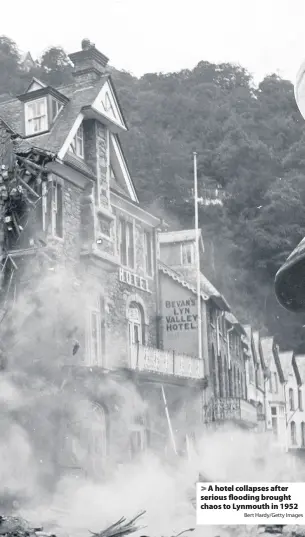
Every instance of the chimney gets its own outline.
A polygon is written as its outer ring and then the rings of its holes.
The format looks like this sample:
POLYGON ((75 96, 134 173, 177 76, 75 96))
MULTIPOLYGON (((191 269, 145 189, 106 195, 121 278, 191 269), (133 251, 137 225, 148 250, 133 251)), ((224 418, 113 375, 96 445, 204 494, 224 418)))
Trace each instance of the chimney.
POLYGON ((95 45, 88 39, 83 39, 82 44, 81 42, 82 50, 71 54, 68 56, 74 65, 74 69, 72 73, 76 80, 90 82, 98 80, 105 72, 108 61, 108 58, 95 48, 95 45))

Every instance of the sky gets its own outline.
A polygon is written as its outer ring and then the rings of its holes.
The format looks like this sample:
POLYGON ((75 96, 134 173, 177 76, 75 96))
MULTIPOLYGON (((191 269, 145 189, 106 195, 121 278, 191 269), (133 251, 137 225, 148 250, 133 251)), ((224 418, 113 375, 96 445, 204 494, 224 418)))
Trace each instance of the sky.
POLYGON ((86 36, 110 59, 109 63, 117 68, 126 70, 137 76, 153 72, 171 72, 194 67, 202 60, 218 63, 223 62, 237 63, 248 69, 256 81, 273 72, 294 82, 299 66, 305 58, 305 0, 128 0, 51 0, 48 6, 39 0, 17 0, 13 1, 2 0, 0 33, 11 37, 23 52, 29 50, 36 60, 49 46, 60 45, 68 53, 80 50, 81 40, 86 36))

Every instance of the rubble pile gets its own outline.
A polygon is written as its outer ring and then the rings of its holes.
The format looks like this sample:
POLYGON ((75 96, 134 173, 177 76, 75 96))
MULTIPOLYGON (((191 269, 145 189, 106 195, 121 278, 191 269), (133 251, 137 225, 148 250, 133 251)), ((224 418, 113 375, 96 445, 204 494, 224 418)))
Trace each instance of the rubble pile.
MULTIPOLYGON (((0 533, 1 537, 57 537, 53 534, 49 534, 43 531, 42 527, 35 528, 31 527, 25 520, 20 517, 4 516, 0 516, 0 533)), ((95 537, 123 537, 140 530, 144 526, 138 526, 134 523, 145 513, 142 512, 129 522, 123 517, 118 521, 99 533, 90 532, 95 537)))
POLYGON ((12 244, 17 245, 22 232, 27 224, 29 213, 29 209, 36 209, 37 205, 41 204, 42 198, 48 192, 46 188, 48 177, 45 165, 53 159, 52 155, 33 149, 24 154, 14 153, 11 158, 9 164, 2 164, 0 172, 0 223, 1 227, 0 238, 0 242, 6 251, 10 250, 12 244))

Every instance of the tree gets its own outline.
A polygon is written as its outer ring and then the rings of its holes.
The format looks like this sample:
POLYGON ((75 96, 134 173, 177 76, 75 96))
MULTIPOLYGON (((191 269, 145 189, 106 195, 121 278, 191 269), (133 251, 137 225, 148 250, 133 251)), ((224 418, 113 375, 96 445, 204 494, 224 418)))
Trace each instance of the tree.
POLYGON ((2 35, 0 38, 0 93, 5 94, 14 95, 19 92, 20 86, 19 78, 20 72, 20 55, 16 43, 7 36, 2 35))
POLYGON ((45 51, 40 60, 40 67, 44 78, 50 85, 59 86, 67 83, 71 80, 72 76, 71 74, 72 70, 71 62, 65 52, 61 47, 51 47, 45 51))

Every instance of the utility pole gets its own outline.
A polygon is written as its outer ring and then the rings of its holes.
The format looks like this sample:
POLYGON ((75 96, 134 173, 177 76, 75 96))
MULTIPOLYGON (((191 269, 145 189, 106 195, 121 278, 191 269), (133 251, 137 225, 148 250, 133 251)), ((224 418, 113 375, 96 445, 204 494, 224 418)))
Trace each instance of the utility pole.
POLYGON ((196 269, 197 291, 197 297, 198 331, 198 358, 202 360, 202 329, 201 306, 201 288, 200 257, 200 250, 199 246, 200 242, 199 240, 200 236, 199 230, 198 211, 198 189, 197 166, 197 153, 195 152, 193 153, 194 163, 194 193, 195 215, 196 244, 196 269))

